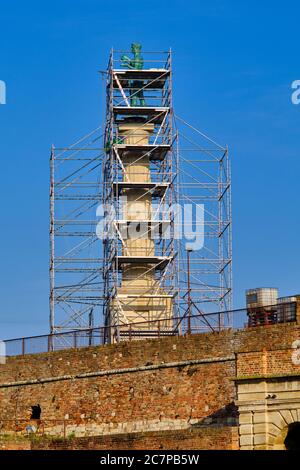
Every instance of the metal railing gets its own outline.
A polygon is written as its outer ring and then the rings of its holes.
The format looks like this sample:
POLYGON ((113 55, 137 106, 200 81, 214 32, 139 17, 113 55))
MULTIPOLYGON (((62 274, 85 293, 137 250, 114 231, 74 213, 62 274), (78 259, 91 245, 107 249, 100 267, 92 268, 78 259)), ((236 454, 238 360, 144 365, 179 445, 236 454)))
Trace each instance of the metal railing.
POLYGON ((260 326, 266 326, 275 324, 296 322, 297 318, 297 302, 292 302, 272 306, 246 309, 242 309, 224 312, 202 313, 195 304, 193 310, 198 313, 181 317, 169 318, 124 324, 107 326, 46 335, 17 338, 4 341, 6 348, 6 356, 12 356, 41 353, 76 348, 82 348, 103 345, 109 342, 114 342, 138 340, 212 332, 218 332, 228 329, 254 328, 260 326))

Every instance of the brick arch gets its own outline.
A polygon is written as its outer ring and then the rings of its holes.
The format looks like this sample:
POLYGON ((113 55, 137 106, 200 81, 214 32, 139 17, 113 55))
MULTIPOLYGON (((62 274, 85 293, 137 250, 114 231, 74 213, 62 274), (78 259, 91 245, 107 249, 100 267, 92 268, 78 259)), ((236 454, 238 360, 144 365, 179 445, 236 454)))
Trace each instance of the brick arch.
POLYGON ((290 410, 276 411, 277 416, 274 421, 274 414, 273 417, 273 423, 275 420, 278 432, 274 434, 269 434, 268 442, 270 447, 273 447, 273 450, 285 450, 284 441, 287 435, 289 425, 295 422, 300 422, 300 410, 292 410, 288 409, 290 410))

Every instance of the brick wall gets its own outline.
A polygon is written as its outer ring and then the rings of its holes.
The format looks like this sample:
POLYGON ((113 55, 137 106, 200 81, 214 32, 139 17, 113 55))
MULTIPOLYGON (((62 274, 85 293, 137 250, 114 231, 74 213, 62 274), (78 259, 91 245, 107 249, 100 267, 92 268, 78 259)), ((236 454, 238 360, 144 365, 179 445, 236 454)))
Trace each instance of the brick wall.
POLYGON ((123 435, 88 437, 77 438, 65 440, 55 440, 43 439, 32 443, 31 450, 87 450, 105 450, 109 449, 120 450, 195 450, 201 449, 212 450, 220 450, 224 449, 233 450, 238 450, 238 427, 205 427, 200 429, 192 429, 175 431, 164 431, 144 433, 135 433, 123 435))
MULTIPOLYGON (((22 433, 30 420, 30 407, 39 403, 41 407, 43 432, 53 436, 74 434, 78 437, 105 435, 109 437, 118 434, 128 439, 126 435, 136 433, 174 431, 183 433, 195 424, 207 426, 207 438, 198 441, 198 448, 207 448, 212 441, 215 448, 228 448, 229 425, 234 425, 237 414, 234 404, 236 397, 235 383, 232 379, 237 375, 263 374, 261 359, 262 349, 268 351, 266 360, 268 373, 276 372, 286 374, 293 370, 288 354, 278 351, 290 348, 293 341, 300 338, 300 327, 293 325, 276 325, 274 326, 173 338, 167 338, 74 350, 9 358, 6 365, 0 366, 0 423, 2 430, 15 431, 18 419, 17 431, 22 433), (212 430, 216 424, 224 426, 223 430, 226 436, 214 441, 210 432, 222 432, 212 430)), ((140 436, 135 442, 142 446, 140 436)))
POLYGON ((270 351, 266 351, 250 353, 239 353, 237 359, 237 372, 239 377, 273 376, 277 376, 281 375, 285 376, 299 373, 299 365, 293 363, 292 358, 296 350, 290 348, 286 350, 270 351))
POLYGON ((296 352, 292 345, 294 341, 300 339, 300 327, 293 325, 275 325, 277 326, 255 328, 239 332, 236 336, 237 370, 237 377, 282 376, 296 375, 300 373, 300 366, 296 364, 293 358, 296 352))
MULTIPOLYGON (((192 336, 188 338, 169 338, 144 342, 137 342, 108 346, 12 358, 0 370, 0 379, 1 383, 54 377, 91 372, 106 371, 108 375, 97 377, 52 381, 42 384, 28 385, 0 388, 0 415, 2 420, 29 418, 30 406, 39 403, 42 409, 42 418, 48 420, 62 420, 67 417, 76 427, 77 434, 83 433, 88 419, 92 433, 111 433, 186 428, 191 423, 199 421, 211 415, 228 416, 227 406, 235 399, 234 384, 226 379, 235 375, 235 360, 226 358, 231 349, 227 334, 220 334, 192 336), (134 372, 118 371, 126 368, 142 368, 134 372), (212 360, 213 362, 194 364, 195 360, 212 360), (181 365, 186 361, 191 361, 191 365, 181 365), (154 366, 158 368, 146 370, 154 366)), ((70 424, 67 434, 75 431, 70 424)))

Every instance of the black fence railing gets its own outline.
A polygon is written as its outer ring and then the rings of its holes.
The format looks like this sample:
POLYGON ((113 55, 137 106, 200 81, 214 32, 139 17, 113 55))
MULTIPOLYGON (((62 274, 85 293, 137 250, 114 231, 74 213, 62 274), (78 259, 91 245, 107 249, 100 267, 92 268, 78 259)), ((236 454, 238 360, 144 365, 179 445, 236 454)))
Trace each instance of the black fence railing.
POLYGON ((260 307, 213 313, 199 313, 181 317, 116 325, 45 335, 10 339, 5 341, 5 356, 11 356, 41 353, 74 348, 82 348, 107 344, 113 342, 140 340, 148 338, 155 338, 212 332, 217 332, 227 329, 234 329, 251 328, 282 323, 289 323, 297 321, 297 302, 292 302, 270 306, 260 307))

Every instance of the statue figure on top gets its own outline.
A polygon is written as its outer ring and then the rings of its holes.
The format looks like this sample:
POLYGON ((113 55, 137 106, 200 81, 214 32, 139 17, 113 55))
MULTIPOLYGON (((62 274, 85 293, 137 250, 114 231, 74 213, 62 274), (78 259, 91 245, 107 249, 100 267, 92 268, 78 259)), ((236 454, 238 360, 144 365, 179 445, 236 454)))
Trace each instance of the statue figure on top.
MULTIPOLYGON (((132 43, 131 48, 133 55, 133 59, 131 59, 125 55, 121 56, 122 66, 132 70, 142 70, 144 63, 141 53, 142 46, 138 43, 132 43)), ((129 82, 130 94, 130 105, 133 107, 142 106, 140 107, 145 107, 145 102, 143 90, 144 82, 140 80, 133 80, 129 82)))
POLYGON ((144 65, 143 59, 141 55, 141 51, 142 47, 141 44, 137 43, 132 43, 131 46, 131 50, 134 56, 132 60, 128 57, 129 56, 124 55, 121 57, 122 65, 130 69, 134 69, 139 70, 143 69, 143 63, 144 65))

